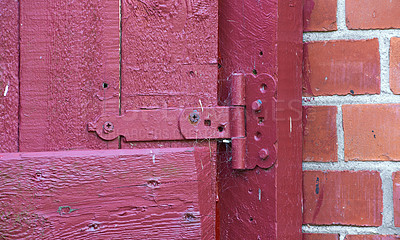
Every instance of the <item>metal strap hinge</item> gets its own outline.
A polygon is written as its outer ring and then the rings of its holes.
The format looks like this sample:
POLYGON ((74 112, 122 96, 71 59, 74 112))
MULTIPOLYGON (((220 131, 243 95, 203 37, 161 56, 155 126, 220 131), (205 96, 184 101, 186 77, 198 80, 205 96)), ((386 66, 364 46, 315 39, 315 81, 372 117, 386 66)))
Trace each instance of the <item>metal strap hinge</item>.
MULTIPOLYGON (((253 155, 250 151, 255 147, 250 144, 260 145, 261 135, 261 130, 257 131, 254 136, 248 136, 246 129, 252 129, 248 112, 253 113, 260 116, 267 110, 261 99, 255 100, 250 107, 246 103, 246 79, 244 74, 232 74, 231 81, 231 106, 206 107, 190 108, 179 108, 131 110, 120 116, 104 114, 88 124, 88 131, 96 132, 99 137, 105 140, 111 140, 115 139, 119 136, 124 136, 127 142, 136 141, 188 140, 211 139, 231 139, 232 145, 232 167, 235 169, 252 169, 257 165, 264 168, 272 166, 276 159, 275 146, 261 147, 257 152, 255 161, 252 161, 253 155)), ((258 117, 254 124, 261 126, 265 124, 265 117, 258 117)))

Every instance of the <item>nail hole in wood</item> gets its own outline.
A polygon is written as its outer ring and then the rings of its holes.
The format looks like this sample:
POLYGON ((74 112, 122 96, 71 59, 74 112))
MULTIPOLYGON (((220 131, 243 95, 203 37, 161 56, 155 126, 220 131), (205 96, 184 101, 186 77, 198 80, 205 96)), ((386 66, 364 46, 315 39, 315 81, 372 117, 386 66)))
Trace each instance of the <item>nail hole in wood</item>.
POLYGON ((100 228, 100 224, 96 223, 93 223, 88 226, 90 230, 93 230, 91 231, 96 230, 100 228))
POLYGON ((256 141, 260 141, 262 136, 263 135, 259 132, 256 132, 254 136, 254 138, 256 141))
POLYGON ((153 188, 157 187, 160 183, 158 181, 154 180, 151 180, 147 181, 147 186, 153 188))
POLYGON ((265 121, 264 117, 258 117, 258 125, 264 125, 264 121, 265 121))
POLYGON ((185 213, 184 215, 184 219, 187 221, 191 222, 191 221, 195 220, 196 217, 191 213, 185 213))

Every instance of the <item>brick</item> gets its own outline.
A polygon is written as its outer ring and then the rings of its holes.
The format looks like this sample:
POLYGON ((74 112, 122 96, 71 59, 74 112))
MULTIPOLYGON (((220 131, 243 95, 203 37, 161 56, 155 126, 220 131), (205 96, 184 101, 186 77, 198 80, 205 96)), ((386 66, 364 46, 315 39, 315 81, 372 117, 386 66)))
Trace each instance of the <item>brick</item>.
POLYGON ((380 64, 379 43, 377 38, 370 40, 347 40, 333 41, 313 42, 305 43, 304 48, 304 69, 303 96, 341 95, 345 95, 350 94, 354 95, 367 94, 376 94, 380 93, 380 64))
POLYGON ((339 240, 339 235, 337 234, 327 234, 309 233, 304 233, 303 236, 303 240, 339 240))
POLYGON ((303 131, 304 135, 303 142, 303 161, 310 162, 310 161, 321 162, 330 162, 337 161, 337 135, 336 124, 337 106, 305 106, 303 109, 303 131))
POLYGON ((345 151, 345 161, 384 161, 388 160, 393 161, 400 161, 400 153, 399 149, 400 143, 400 129, 397 119, 400 119, 400 104, 372 104, 368 105, 346 105, 342 106, 343 114, 344 139, 345 151))
POLYGON ((337 20, 336 16, 337 8, 337 0, 304 0, 303 15, 304 31, 332 31, 337 30, 337 20))
POLYGON ((394 223, 396 227, 400 227, 400 172, 396 172, 392 174, 393 182, 393 200, 394 218, 394 223))
POLYGON ((390 57, 390 85, 391 89, 394 94, 400 94, 400 38, 393 37, 395 38, 391 38, 390 57))
POLYGON ((304 196, 303 205, 303 220, 304 224, 319 225, 345 225, 368 226, 380 226, 382 222, 382 211, 383 207, 382 200, 382 195, 381 180, 379 172, 373 171, 305 171, 303 174, 303 192, 304 196))
POLYGON ((396 240, 400 239, 400 236, 390 235, 347 235, 345 239, 346 240, 396 240))
POLYGON ((400 28, 400 1, 396 0, 386 0, 382 1, 376 0, 346 0, 346 17, 347 27, 350 29, 381 29, 396 28, 400 28))

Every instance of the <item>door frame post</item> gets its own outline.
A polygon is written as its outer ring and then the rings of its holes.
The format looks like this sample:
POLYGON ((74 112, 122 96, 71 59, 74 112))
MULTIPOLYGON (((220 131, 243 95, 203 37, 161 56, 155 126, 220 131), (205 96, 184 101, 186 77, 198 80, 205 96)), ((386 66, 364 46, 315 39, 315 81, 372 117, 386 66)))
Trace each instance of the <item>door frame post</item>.
MULTIPOLYGON (((231 165, 230 144, 220 143, 219 148, 218 170, 217 236, 221 239, 301 239, 302 211, 302 114, 301 106, 302 78, 302 34, 303 30, 302 15, 302 0, 283 0, 261 1, 239 0, 219 0, 219 105, 230 105, 230 80, 233 73, 252 74, 256 75, 267 74, 273 77, 277 83, 276 92, 276 111, 265 116, 272 118, 276 121, 276 137, 277 161, 271 168, 256 167, 250 170, 234 170, 231 165)), ((258 143, 263 145, 263 138, 258 143)))

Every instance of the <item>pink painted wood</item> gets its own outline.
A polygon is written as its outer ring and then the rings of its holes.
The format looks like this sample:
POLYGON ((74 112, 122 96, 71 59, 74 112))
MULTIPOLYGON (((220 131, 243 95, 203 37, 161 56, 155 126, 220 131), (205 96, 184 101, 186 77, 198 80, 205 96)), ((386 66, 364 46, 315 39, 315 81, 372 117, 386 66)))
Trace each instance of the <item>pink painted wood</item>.
POLYGON ((118 142, 104 142, 94 134, 86 131, 87 123, 103 112, 119 114, 119 1, 112 0, 88 1, 57 0, 53 1, 25 1, 21 3, 21 76, 20 81, 21 91, 20 151, 52 151, 78 149, 95 149, 118 148, 118 142))
POLYGON ((139 1, 121 0, 121 25, 119 21, 119 2, 115 0, 83 1, 55 0, 51 1, 25 1, 21 3, 20 22, 20 90, 17 82, 18 71, 14 52, 18 50, 17 27, 7 27, 15 23, 18 10, 14 2, 1 9, 1 18, 6 18, 7 39, 0 39, 0 47, 8 50, 0 56, 8 56, 6 78, 0 75, 0 85, 8 78, 14 87, 9 87, 9 98, 0 97, 0 101, 8 115, 0 118, 0 124, 12 125, 4 140, 0 139, 0 151, 19 151, 40 153, 0 154, 0 191, 5 197, 0 198, 0 229, 5 229, 6 238, 91 239, 107 238, 204 239, 301 239, 301 57, 301 0, 271 0, 254 3, 248 0, 139 1), (186 141, 133 142, 104 141, 88 131, 86 124, 102 114, 118 115, 130 110, 162 108, 209 107, 229 104, 230 92, 226 79, 234 72, 250 74, 269 74, 277 80, 277 162, 269 169, 256 168, 248 171, 231 170, 229 146, 205 139, 186 141), (15 143, 18 105, 19 103, 19 144, 15 143), (218 192, 216 186, 216 161, 218 160, 218 192), (219 72, 217 63, 218 47, 221 58, 219 72), (219 215, 217 220, 215 202, 218 197, 219 215), (3 14, 4 9, 9 9, 13 14, 3 14), (42 152, 85 149, 80 151, 42 152), (120 147, 126 150, 105 150, 120 147))
POLYGON ((122 89, 121 93, 122 111, 144 108, 148 109, 155 108, 182 107, 204 107, 217 105, 217 76, 218 2, 214 0, 200 0, 182 1, 178 0, 166 1, 140 1, 122 0, 122 37, 121 41, 122 53, 122 89))
POLYGON ((0 154, 0 190, 1 194, 0 209, 0 220, 1 237, 5 239, 201 239, 213 239, 214 225, 215 200, 212 195, 215 190, 215 164, 210 159, 209 148, 171 148, 169 149, 113 150, 54 152, 0 154))
POLYGON ((19 81, 18 77, 19 71, 19 44, 18 40, 19 32, 19 1, 11 0, 0 1, 0 27, 1 31, 0 44, 0 130, 0 152, 14 152, 18 151, 18 120, 19 90, 19 81))
MULTIPOLYGON (((301 226, 302 222, 301 203, 301 148, 302 144, 301 133, 301 81, 302 39, 302 1, 296 0, 272 0, 255 2, 246 0, 219 0, 219 48, 220 60, 219 83, 220 100, 221 104, 229 104, 230 97, 229 86, 229 78, 232 73, 239 72, 258 75, 266 73, 274 77, 277 82, 277 110, 276 114, 277 128, 277 162, 270 169, 255 168, 254 170, 240 171, 232 170, 229 158, 229 146, 219 145, 219 151, 228 153, 220 155, 217 168, 218 174, 218 205, 217 209, 219 222, 217 233, 221 239, 301 239, 301 226)), ((258 144, 262 145, 263 140, 258 144)))
POLYGON ((281 149, 278 153, 277 172, 276 185, 277 183, 277 203, 276 208, 278 213, 277 218, 277 239, 300 239, 301 234, 302 216, 302 135, 302 103, 301 99, 302 93, 302 62, 303 52, 302 1, 296 0, 278 0, 278 39, 277 43, 278 49, 277 55, 278 65, 278 92, 277 119, 278 141, 281 149))
MULTIPOLYGON (((217 106, 217 75, 218 71, 217 64, 218 32, 218 0, 164 1, 140 1, 122 0, 121 27, 121 114, 131 110, 164 108, 207 107, 217 106)), ((208 147, 213 162, 216 162, 216 142, 204 139, 185 141, 128 142, 123 138, 121 148, 148 148, 198 146, 197 147, 208 147)), ((211 221, 205 226, 208 230, 207 234, 200 237, 204 239, 215 239, 215 211, 209 214, 211 221)), ((199 199, 208 198, 213 199, 215 204, 216 191, 203 195, 199 195, 199 199)), ((169 121, 161 116, 160 121, 169 121)))

